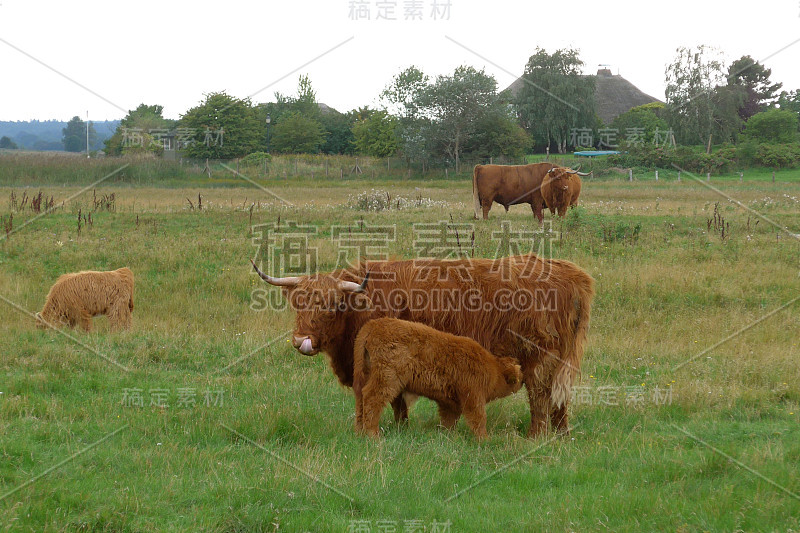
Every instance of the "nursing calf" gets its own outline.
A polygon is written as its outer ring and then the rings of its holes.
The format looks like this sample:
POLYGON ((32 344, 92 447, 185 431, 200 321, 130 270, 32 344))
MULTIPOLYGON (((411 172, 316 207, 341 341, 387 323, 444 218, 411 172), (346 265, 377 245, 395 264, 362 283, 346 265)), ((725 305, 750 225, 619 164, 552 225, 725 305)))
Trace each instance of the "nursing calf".
POLYGON ((379 432, 379 422, 382 411, 392 400, 405 393, 427 397, 437 403, 442 425, 451 429, 463 413, 470 428, 478 440, 487 437, 485 406, 487 402, 515 393, 521 388, 523 375, 519 363, 512 357, 496 357, 471 339, 442 332, 425 325, 392 318, 380 318, 369 322, 361 328, 355 340, 354 357, 354 388, 356 408, 356 428, 376 437, 379 432))

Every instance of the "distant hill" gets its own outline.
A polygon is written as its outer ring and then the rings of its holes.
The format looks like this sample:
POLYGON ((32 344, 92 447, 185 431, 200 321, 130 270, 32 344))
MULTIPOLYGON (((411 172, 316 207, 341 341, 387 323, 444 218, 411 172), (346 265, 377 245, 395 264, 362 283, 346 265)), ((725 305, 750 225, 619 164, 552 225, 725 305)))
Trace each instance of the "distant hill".
MULTIPOLYGON (((599 69, 596 76, 595 100, 597 114, 605 124, 610 124, 615 117, 635 107, 653 102, 661 101, 641 91, 630 82, 619 75, 613 75, 609 69, 599 69)), ((518 94, 524 82, 521 76, 508 87, 514 97, 518 94)))
MULTIPOLYGON (((54 120, 46 121, 32 120, 34 121, 0 121, 0 137, 7 136, 13 140, 20 149, 44 151, 63 151, 62 136, 62 129, 66 127, 67 122, 54 120)), ((114 121, 90 121, 97 134, 97 140, 90 149, 97 150, 104 148, 104 141, 113 135, 120 121, 115 119, 114 121)))

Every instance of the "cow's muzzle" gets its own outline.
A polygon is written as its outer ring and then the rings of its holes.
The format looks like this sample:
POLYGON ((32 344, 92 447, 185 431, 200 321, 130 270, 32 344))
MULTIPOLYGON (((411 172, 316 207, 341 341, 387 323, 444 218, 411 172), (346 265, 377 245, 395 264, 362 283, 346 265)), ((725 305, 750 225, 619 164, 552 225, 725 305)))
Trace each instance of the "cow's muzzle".
POLYGON ((295 348, 301 353, 308 356, 312 356, 318 353, 319 349, 313 345, 312 339, 308 336, 304 336, 300 337, 296 336, 293 336, 292 343, 295 348))

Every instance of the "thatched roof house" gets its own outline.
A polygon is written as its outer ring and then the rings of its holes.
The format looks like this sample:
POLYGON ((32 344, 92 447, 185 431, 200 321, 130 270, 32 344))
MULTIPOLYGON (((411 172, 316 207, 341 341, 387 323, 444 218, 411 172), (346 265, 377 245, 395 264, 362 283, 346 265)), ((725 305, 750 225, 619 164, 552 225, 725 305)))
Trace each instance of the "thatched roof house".
MULTIPOLYGON (((615 117, 634 107, 653 102, 661 102, 657 99, 644 93, 631 83, 619 75, 613 75, 610 69, 599 69, 596 75, 595 101, 597 114, 605 124, 610 124, 615 117)), ((524 82, 520 76, 508 88, 513 96, 517 95, 524 82)))

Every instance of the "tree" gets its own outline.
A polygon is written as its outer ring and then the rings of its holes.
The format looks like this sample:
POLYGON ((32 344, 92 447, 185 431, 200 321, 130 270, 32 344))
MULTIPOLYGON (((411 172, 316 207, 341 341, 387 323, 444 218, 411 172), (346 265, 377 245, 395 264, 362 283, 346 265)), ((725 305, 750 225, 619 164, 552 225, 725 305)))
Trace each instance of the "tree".
POLYGON ((487 113, 477 121, 475 133, 465 147, 465 153, 484 160, 491 157, 504 156, 517 159, 523 157, 533 145, 533 141, 529 134, 518 124, 516 118, 507 113, 496 112, 494 113, 487 113))
POLYGON ((352 154, 354 150, 354 142, 353 127, 355 120, 355 115, 353 111, 346 114, 331 109, 321 114, 320 118, 320 122, 326 133, 325 141, 320 148, 320 152, 328 154, 352 154))
POLYGON ((728 69, 727 81, 729 86, 741 88, 745 94, 743 103, 738 110, 739 117, 745 121, 757 113, 764 110, 777 99, 777 92, 782 88, 782 83, 771 83, 769 79, 771 75, 771 69, 766 68, 750 56, 746 55, 733 62, 728 69))
POLYGON ((184 148, 186 155, 195 158, 228 159, 244 156, 258 150, 261 140, 264 136, 265 126, 253 107, 249 98, 239 99, 222 92, 206 94, 205 100, 199 105, 187 111, 178 122, 179 128, 185 128, 193 142, 184 148))
POLYGON ((426 160, 432 152, 432 125, 430 119, 422 116, 419 108, 424 91, 428 89, 430 82, 430 78, 415 66, 410 66, 395 76, 390 84, 381 94, 381 105, 389 114, 398 117, 398 122, 395 132, 398 142, 398 148, 408 160, 426 160))
POLYGON ((0 149, 18 149, 17 145, 12 139, 7 136, 3 136, 0 140, 0 149))
POLYGON ((782 91, 776 103, 774 104, 776 108, 792 111, 793 112, 800 117, 800 89, 793 91, 782 91))
POLYGON ((682 47, 677 49, 677 58, 666 68, 666 96, 668 107, 668 122, 674 130, 680 142, 688 144, 705 144, 711 136, 716 136, 718 142, 727 142, 740 130, 741 120, 738 115, 738 111, 745 94, 735 86, 725 86, 724 65, 719 50, 706 46, 701 46, 696 49, 682 47))
POLYGON ((778 109, 772 109, 753 115, 746 124, 745 133, 747 140, 763 143, 792 143, 798 140, 798 115, 790 110, 778 109))
POLYGON ((496 93, 496 81, 493 77, 470 66, 458 66, 452 76, 437 76, 436 81, 421 92, 418 99, 420 111, 436 126, 431 130, 441 151, 455 162, 456 171, 459 170, 460 157, 467 143, 477 130, 478 121, 489 113, 498 113, 501 104, 496 93))
POLYGON ((320 146, 325 142, 326 133, 319 121, 305 116, 295 111, 292 111, 283 115, 279 123, 273 128, 272 139, 272 145, 275 151, 290 153, 318 153, 320 146))
MULTIPOLYGON (((76 116, 68 122, 66 127, 62 129, 62 143, 66 151, 71 152, 81 152, 87 149, 86 123, 76 116)), ((93 145, 96 141, 96 133, 92 124, 89 122, 89 146, 93 145)))
POLYGON ((594 93, 595 89, 595 78, 591 76, 582 76, 581 69, 584 63, 580 60, 578 49, 561 49, 550 55, 544 49, 538 48, 529 59, 522 78, 523 84, 514 102, 522 126, 533 135, 535 140, 549 147, 554 142, 559 153, 565 153, 572 128, 593 128, 596 124, 594 93))
POLYGON ((624 113, 616 117, 612 122, 611 127, 617 130, 622 135, 639 134, 638 139, 645 143, 653 143, 655 140, 656 131, 665 132, 669 129, 668 123, 661 117, 665 112, 665 105, 659 102, 655 102, 635 107, 624 113))
POLYGON ((398 149, 399 145, 396 132, 399 125, 399 119, 382 110, 371 113, 368 117, 356 122, 353 126, 354 143, 359 153, 382 158, 393 155, 398 149))
POLYGON ((163 105, 147 105, 142 103, 135 109, 130 111, 120 122, 114 134, 105 141, 105 154, 116 156, 130 153, 149 152, 160 154, 163 150, 163 146, 159 141, 160 135, 165 134, 172 128, 175 121, 163 118, 163 105))
POLYGON ((381 94, 381 98, 384 107, 390 113, 399 117, 403 123, 418 118, 420 101, 423 93, 429 88, 430 78, 415 66, 410 66, 395 77, 390 84, 381 94))

